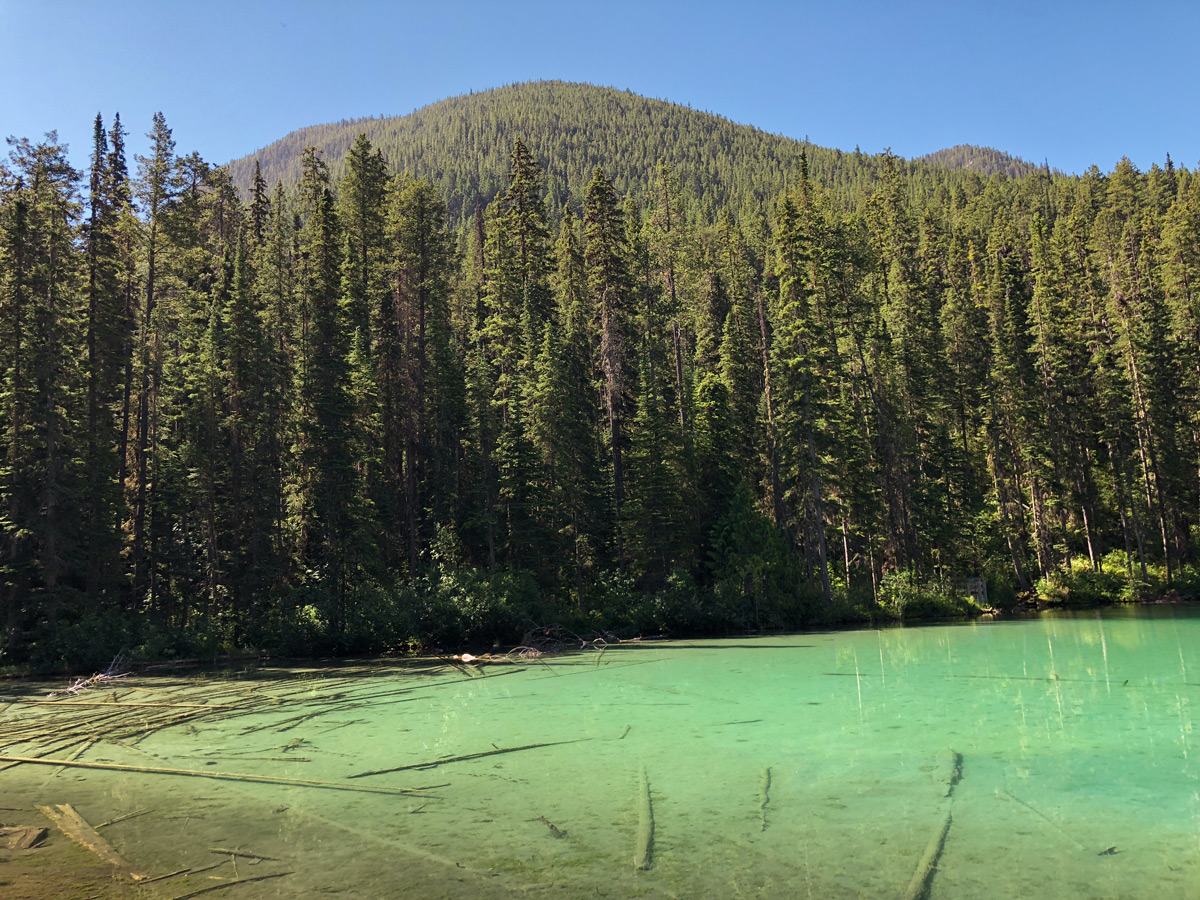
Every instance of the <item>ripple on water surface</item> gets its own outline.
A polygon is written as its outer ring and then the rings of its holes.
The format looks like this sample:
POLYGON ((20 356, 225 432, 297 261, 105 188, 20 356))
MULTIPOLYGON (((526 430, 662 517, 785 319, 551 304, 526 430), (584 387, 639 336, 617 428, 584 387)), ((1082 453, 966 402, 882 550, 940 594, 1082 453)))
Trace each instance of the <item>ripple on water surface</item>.
POLYGON ((20 764, 0 771, 5 807, 70 804, 89 822, 98 828, 135 871, 165 878, 141 889, 147 896, 177 897, 210 886, 231 897, 487 898, 524 896, 625 897, 1183 898, 1200 895, 1200 800, 1192 748, 1195 697, 1200 696, 1200 614, 1190 607, 996 623, 621 646, 537 662, 450 667, 423 662, 248 672, 205 679, 138 676, 107 687, 39 706, 46 689, 20 695, 0 716, 2 754, 195 773, 174 774, 20 764))

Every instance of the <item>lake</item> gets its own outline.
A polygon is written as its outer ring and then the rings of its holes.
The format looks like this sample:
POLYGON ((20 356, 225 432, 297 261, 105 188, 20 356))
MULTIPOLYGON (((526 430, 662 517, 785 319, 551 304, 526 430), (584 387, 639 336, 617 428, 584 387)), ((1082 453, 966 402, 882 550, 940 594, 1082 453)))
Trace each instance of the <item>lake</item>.
POLYGON ((200 676, 142 674, 42 703, 61 683, 4 685, 0 729, 4 756, 74 761, 101 769, 21 763, 0 770, 0 805, 13 809, 69 804, 138 874, 152 878, 143 895, 301 898, 682 897, 1180 898, 1200 896, 1200 770, 1191 755, 1200 685, 1200 610, 1185 605, 1050 615, 1021 620, 767 637, 629 644, 531 661, 451 666, 428 660, 245 670, 200 676))

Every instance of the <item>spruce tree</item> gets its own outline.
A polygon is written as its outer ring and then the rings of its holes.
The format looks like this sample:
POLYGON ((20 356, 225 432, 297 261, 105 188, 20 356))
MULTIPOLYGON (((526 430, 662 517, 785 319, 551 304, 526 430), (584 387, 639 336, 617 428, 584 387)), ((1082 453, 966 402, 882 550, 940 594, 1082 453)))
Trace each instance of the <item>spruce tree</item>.
POLYGON ((588 187, 584 213, 585 247, 584 255, 589 297, 600 336, 597 369, 601 379, 601 395, 606 426, 605 431, 612 487, 611 506, 615 532, 615 557, 620 565, 625 557, 620 528, 625 492, 624 456, 627 448, 626 428, 633 402, 632 390, 636 375, 634 349, 631 332, 633 315, 630 305, 632 291, 628 269, 623 217, 613 186, 598 167, 588 187))
POLYGON ((4 377, 2 393, 4 466, 0 483, 0 500, 3 504, 4 596, 3 620, 8 645, 41 616, 53 623, 74 591, 81 587, 80 510, 76 508, 78 459, 86 454, 86 437, 80 427, 86 408, 77 360, 81 346, 74 299, 82 285, 77 242, 80 211, 77 193, 78 173, 67 163, 66 152, 52 131, 41 144, 22 139, 11 141, 11 169, 3 172, 0 197, 0 316, 4 323, 0 355, 4 377))
POLYGON ((352 454, 353 406, 350 389, 350 335, 340 297, 340 275, 343 244, 326 166, 313 149, 306 151, 304 176, 299 188, 296 283, 298 316, 297 329, 297 396, 300 418, 298 438, 298 477, 296 503, 301 561, 322 592, 329 631, 336 642, 343 636, 354 575, 358 574, 362 550, 357 544, 362 509, 352 454))

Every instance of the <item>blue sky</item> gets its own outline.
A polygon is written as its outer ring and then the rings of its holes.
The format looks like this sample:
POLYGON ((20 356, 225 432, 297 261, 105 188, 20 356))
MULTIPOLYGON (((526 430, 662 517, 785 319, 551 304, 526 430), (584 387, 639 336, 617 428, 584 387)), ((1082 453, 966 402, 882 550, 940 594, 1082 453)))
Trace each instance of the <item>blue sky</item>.
POLYGON ((167 0, 0 0, 0 54, 9 81, 0 94, 0 134, 35 137, 52 128, 71 145, 75 165, 86 164, 92 117, 120 112, 138 152, 154 111, 163 110, 182 153, 195 150, 213 164, 246 154, 298 127, 373 114, 402 114, 445 97, 519 81, 550 78, 604 84, 686 104, 820 145, 915 156, 959 143, 985 144, 1068 171, 1112 167, 1124 154, 1142 169, 1170 155, 1189 168, 1200 160, 1197 47, 1200 42, 1200 3, 900 2, 619 2, 308 2, 179 2, 167 0))

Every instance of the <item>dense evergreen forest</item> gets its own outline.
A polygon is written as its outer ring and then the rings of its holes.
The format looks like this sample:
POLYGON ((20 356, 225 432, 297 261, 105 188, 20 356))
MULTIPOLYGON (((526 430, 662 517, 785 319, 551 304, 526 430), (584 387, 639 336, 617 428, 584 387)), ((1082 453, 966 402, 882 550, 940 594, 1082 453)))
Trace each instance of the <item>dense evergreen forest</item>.
MULTIPOLYGON (((883 170, 884 157, 815 146, 680 105, 594 85, 543 80, 445 99, 405 116, 350 120, 300 129, 250 155, 228 163, 235 184, 245 192, 251 189, 257 165, 264 180, 293 189, 301 179, 303 149, 317 147, 336 182, 345 176, 349 150, 362 133, 383 153, 392 170, 428 180, 442 192, 454 227, 468 225, 478 202, 485 205, 508 186, 508 151, 521 138, 542 169, 546 208, 553 213, 567 205, 580 209, 593 172, 600 165, 619 195, 647 196, 658 163, 670 165, 698 215, 714 221, 725 209, 739 218, 765 210, 795 182, 803 153, 812 178, 841 203, 855 203, 874 190, 883 170)), ((1013 177, 1036 173, 1037 167, 992 149, 962 145, 916 160, 891 159, 904 173, 919 176, 910 186, 923 188, 945 180, 950 169, 968 168, 985 177, 998 171, 1013 177)))
POLYGON ((319 152, 305 150, 294 189, 254 173, 242 194, 229 170, 177 152, 165 119, 154 117, 148 155, 127 163, 123 123, 96 120, 89 172, 74 172, 56 138, 14 141, 0 176, 0 485, 3 659, 43 666, 96 664, 119 650, 153 656, 251 646, 294 654, 516 642, 528 625, 561 622, 580 630, 723 632, 963 610, 962 578, 983 575, 998 606, 1032 593, 1065 601, 1193 593, 1200 477, 1200 182, 1173 164, 1067 177, 1038 168, 1018 178, 910 164, 884 153, 827 185, 799 149, 786 185, 756 206, 751 174, 722 207, 693 189, 709 175, 646 159, 641 189, 623 196, 603 163, 559 193, 547 187, 552 158, 516 139, 507 148, 507 175, 490 202, 453 215, 432 182, 404 174, 363 134, 353 142, 335 178, 319 152))
POLYGON ((1013 178, 1018 178, 1036 173, 1036 167, 1022 160, 991 148, 963 144, 937 151, 919 158, 925 162, 932 163, 956 169, 970 169, 985 177, 992 174, 1001 173, 1013 178))

